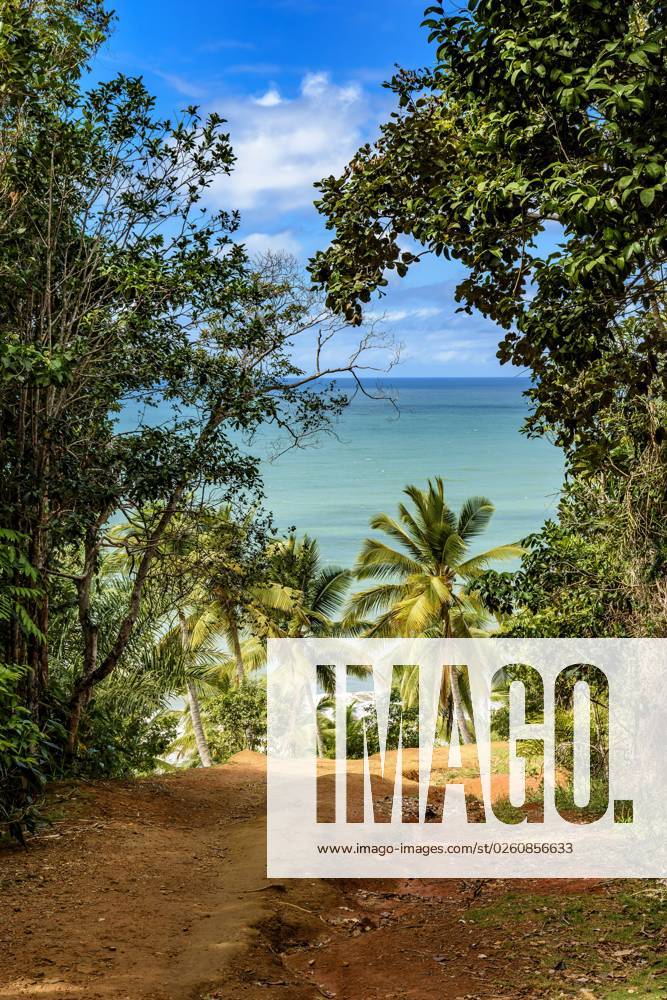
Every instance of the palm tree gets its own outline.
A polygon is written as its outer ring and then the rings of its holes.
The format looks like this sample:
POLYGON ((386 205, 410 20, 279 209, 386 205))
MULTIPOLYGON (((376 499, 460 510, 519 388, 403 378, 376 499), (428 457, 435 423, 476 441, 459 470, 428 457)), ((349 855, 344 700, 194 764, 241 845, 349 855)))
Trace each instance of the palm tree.
MULTIPOLYGON (((248 672, 255 672, 266 664, 266 638, 327 634, 336 627, 329 617, 342 609, 351 577, 349 571, 322 567, 316 541, 305 536, 301 541, 293 535, 274 543, 268 550, 269 575, 257 581, 248 580, 245 587, 239 586, 244 577, 242 559, 233 549, 218 544, 211 584, 212 593, 207 600, 201 587, 192 595, 193 605, 188 616, 180 610, 178 628, 183 646, 196 661, 199 644, 212 638, 225 639, 229 654, 222 652, 206 672, 205 683, 215 688, 242 683, 248 672)), ((210 756, 202 723, 198 695, 203 680, 190 679, 187 685, 189 718, 175 747, 182 753, 196 747, 202 766, 209 766, 210 756)), ((320 685, 329 693, 335 685, 332 670, 325 666, 320 669, 320 685)), ((229 511, 225 508, 217 514, 217 527, 225 529, 229 522, 229 511)))
MULTIPOLYGON (((292 596, 275 584, 262 582, 253 561, 259 561, 254 536, 253 512, 248 513, 239 523, 234 520, 229 506, 207 511, 202 518, 203 530, 196 530, 187 520, 177 521, 163 548, 169 569, 165 574, 180 581, 179 593, 172 603, 172 612, 156 623, 154 643, 149 651, 153 677, 162 677, 165 693, 184 695, 189 716, 188 728, 203 767, 211 767, 212 760, 201 716, 200 699, 228 681, 230 673, 239 685, 245 677, 246 665, 242 628, 249 617, 259 620, 277 610, 287 612, 292 605, 292 596), (245 545, 249 537, 252 556, 246 555, 245 545), (231 652, 232 672, 224 641, 231 652)), ((106 559, 108 570, 119 580, 128 583, 135 552, 145 545, 143 526, 129 522, 111 529, 110 534, 117 544, 116 553, 106 559)), ((155 579, 155 590, 160 591, 159 581, 155 579)))
MULTIPOLYGON (((340 619, 353 577, 350 571, 337 566, 322 566, 318 542, 306 534, 300 540, 292 533, 287 538, 276 543, 272 552, 272 570, 276 580, 289 587, 298 596, 289 619, 285 624, 284 636, 290 638, 340 636, 346 631, 340 619)), ((335 697, 336 685, 335 666, 320 663, 317 667, 318 686, 325 696, 335 697)), ((360 679, 369 675, 369 667, 361 665, 352 665, 347 667, 349 675, 360 679)), ((323 746, 318 733, 318 753, 323 756, 323 746)))
POLYGON ((317 541, 306 534, 300 539, 292 533, 286 538, 275 542, 270 553, 272 579, 279 585, 292 591, 296 597, 289 617, 283 622, 283 633, 285 637, 297 638, 307 636, 327 636, 336 634, 340 627, 337 617, 342 611, 352 579, 351 571, 335 566, 323 566, 317 541))
POLYGON ((187 695, 187 703, 196 747, 202 768, 212 767, 212 759, 201 716, 200 701, 200 691, 192 668, 201 664, 201 651, 209 646, 212 635, 212 631, 206 628, 201 616, 197 616, 194 622, 188 619, 183 609, 178 607, 178 633, 182 655, 189 669, 184 672, 187 695))
MULTIPOLYGON (((350 600, 351 620, 363 620, 376 616, 366 629, 366 636, 383 637, 387 636, 466 637, 487 635, 490 618, 478 596, 471 592, 470 587, 494 561, 515 558, 524 553, 518 544, 502 545, 478 554, 470 554, 470 543, 487 528, 495 509, 486 497, 472 497, 466 500, 458 515, 446 503, 443 480, 439 476, 424 490, 412 485, 403 490, 413 505, 399 504, 397 519, 382 512, 372 519, 371 527, 389 537, 390 542, 375 538, 366 539, 354 568, 354 574, 358 580, 379 580, 376 585, 352 595, 350 600)), ((460 725, 464 742, 472 738, 465 719, 466 692, 462 692, 457 671, 450 668, 443 678, 442 704, 451 703, 460 725)))
MULTIPOLYGON (((334 698, 330 695, 322 695, 317 704, 317 748, 318 756, 331 758, 336 756, 336 720, 335 715, 336 703, 334 698)), ((346 718, 345 729, 348 739, 352 738, 357 744, 363 744, 363 723, 358 713, 358 703, 356 699, 346 706, 346 718)))
POLYGON ((211 697, 230 690, 235 685, 234 662, 229 660, 227 672, 222 665, 212 667, 199 679, 194 682, 195 695, 194 699, 195 713, 192 709, 193 702, 189 697, 180 708, 172 709, 172 715, 178 722, 178 734, 169 747, 169 752, 176 754, 180 762, 191 767, 198 758, 202 767, 212 766, 212 756, 201 716, 201 705, 205 707, 211 697), (202 753, 202 735, 206 748, 206 754, 211 763, 207 764, 202 753), (201 734, 197 732, 197 717, 201 728, 201 734))
POLYGON ((234 519, 230 506, 224 506, 210 515, 208 529, 199 541, 204 550, 198 556, 205 583, 197 588, 200 602, 217 621, 219 634, 224 635, 236 666, 236 679, 239 684, 245 679, 244 640, 248 635, 264 638, 281 634, 276 624, 277 616, 289 615, 295 603, 296 595, 281 582, 269 578, 266 571, 269 557, 262 525, 256 522, 256 511, 251 510, 239 521, 234 519))
POLYGON ((201 716, 200 701, 230 683, 232 672, 226 661, 226 654, 220 647, 218 622, 210 608, 191 608, 188 615, 182 604, 160 624, 160 630, 151 647, 145 650, 144 657, 151 675, 158 679, 166 696, 183 695, 186 701, 185 711, 189 716, 189 727, 201 765, 208 768, 213 764, 201 716))
POLYGON ((219 634, 225 637, 236 667, 236 683, 241 685, 246 675, 246 660, 250 647, 251 638, 279 637, 283 634, 276 622, 276 616, 291 614, 295 603, 295 595, 289 589, 274 583, 250 585, 243 595, 239 595, 234 586, 227 588, 224 578, 215 584, 211 601, 206 610, 216 621, 219 634), (244 622, 249 630, 249 637, 244 636, 244 622))

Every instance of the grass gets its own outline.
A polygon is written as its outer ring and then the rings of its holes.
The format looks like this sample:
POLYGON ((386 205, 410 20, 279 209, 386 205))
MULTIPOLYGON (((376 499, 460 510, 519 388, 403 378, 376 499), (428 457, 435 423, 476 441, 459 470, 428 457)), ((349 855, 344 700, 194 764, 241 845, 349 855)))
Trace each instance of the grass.
MULTIPOLYGON (((462 766, 455 768, 433 768, 431 781, 434 785, 439 786, 461 779, 474 779, 479 777, 479 770, 473 766, 467 766, 464 762, 470 751, 463 745, 460 749, 462 760, 462 766)), ((510 754, 507 748, 494 743, 491 761, 491 774, 507 773, 509 769, 510 754)), ((543 755, 537 752, 525 758, 525 773, 527 778, 537 777, 543 773, 543 755)))
MULTIPOLYGON (((608 790, 606 786, 593 780, 591 784, 589 803, 576 815, 581 822, 590 822, 598 819, 606 813, 609 804, 608 799, 608 790)), ((494 805, 494 815, 503 822, 510 823, 514 810, 508 797, 497 799, 494 805)), ((616 823, 633 823, 633 808, 631 802, 618 802, 614 808, 614 817, 616 823)), ((572 804, 569 796, 560 785, 556 785, 555 794, 556 805, 562 815, 567 816, 571 809, 572 804)), ((539 787, 526 790, 525 801, 527 805, 538 804, 541 800, 541 793, 539 787)))
POLYGON ((566 888, 562 894, 544 895, 511 891, 487 904, 479 904, 469 910, 468 919, 501 935, 509 925, 519 932, 536 970, 536 981, 543 997, 576 996, 612 999, 624 997, 663 997, 667 995, 667 951, 666 944, 667 890, 651 891, 645 883, 620 883, 608 883, 604 888, 575 895, 566 888))

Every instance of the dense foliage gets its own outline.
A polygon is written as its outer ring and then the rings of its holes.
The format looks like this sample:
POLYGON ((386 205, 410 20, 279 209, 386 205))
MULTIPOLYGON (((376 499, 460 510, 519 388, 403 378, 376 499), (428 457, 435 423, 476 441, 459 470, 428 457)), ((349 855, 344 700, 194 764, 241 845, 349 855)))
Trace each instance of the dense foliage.
POLYGON ((68 774, 90 778, 109 777, 126 777, 136 775, 148 774, 165 767, 170 748, 177 734, 177 721, 169 714, 160 714, 154 717, 147 717, 142 713, 138 714, 128 713, 121 699, 116 698, 112 705, 100 706, 94 702, 84 716, 80 731, 80 749, 77 757, 68 768, 68 774))
POLYGON ((322 180, 319 206, 335 238, 312 262, 313 275, 327 290, 329 304, 360 323, 363 304, 388 284, 387 271, 405 275, 427 252, 462 262, 467 270, 455 292, 466 313, 476 308, 505 329, 497 356, 531 371, 529 434, 547 434, 566 451, 568 475, 558 520, 528 542, 530 550, 517 576, 494 576, 478 581, 475 592, 504 617, 505 635, 666 635, 667 409, 665 402, 667 351, 665 186, 667 157, 667 25, 661 0, 567 2, 555 5, 539 0, 471 0, 467 11, 454 12, 435 4, 424 15, 434 53, 433 66, 419 72, 400 70, 389 85, 399 104, 375 144, 362 147, 340 177, 322 180), (406 236, 419 245, 406 250, 406 236))
POLYGON ((0 664, 0 835, 6 831, 22 842, 24 830, 33 831, 40 817, 39 802, 48 776, 52 770, 52 750, 45 736, 31 719, 30 713, 21 702, 19 688, 24 670, 0 664))
MULTIPOLYGON (((399 106, 374 145, 361 148, 341 177, 322 181, 319 206, 335 236, 311 267, 328 296, 326 307, 292 260, 272 255, 251 262, 237 239, 237 213, 202 211, 202 199, 213 180, 234 170, 234 153, 222 119, 188 107, 175 121, 161 120, 141 80, 122 76, 86 90, 82 81, 112 22, 99 0, 3 0, 0 29, 0 638, 0 825, 18 836, 37 822, 36 803, 46 778, 57 774, 128 775, 180 764, 221 762, 242 748, 263 749, 266 705, 258 673, 266 665, 266 637, 355 635, 667 636, 667 466, 665 225, 665 9, 659 0, 549 4, 542 0, 473 0, 463 15, 433 5, 425 17, 435 55, 430 69, 398 72, 390 84, 399 106), (504 329, 498 357, 531 370, 529 434, 549 434, 566 452, 567 474, 557 518, 523 543, 476 551, 494 509, 485 497, 472 497, 456 514, 448 507, 441 478, 407 489, 397 517, 377 514, 354 568, 324 566, 314 538, 277 537, 262 502, 260 465, 238 441, 270 422, 294 445, 323 429, 348 401, 324 375, 357 373, 365 353, 388 345, 366 331, 344 360, 331 341, 396 271, 402 277, 428 252, 466 265, 456 296, 466 311, 478 309, 504 329), (296 342, 312 341, 312 366, 294 364, 296 342), (518 572, 492 570, 495 560, 523 556, 518 572)), ((452 667, 440 692, 443 735, 457 715, 465 740, 470 691, 452 667)), ((333 753, 331 669, 320 670, 319 753, 333 753)), ((414 676, 401 686, 406 740, 415 740, 414 676)), ((349 707, 350 752, 360 753, 363 733, 357 705, 349 707)))
MULTIPOLYGON (((274 255, 251 261, 236 237, 240 217, 233 211, 210 211, 202 201, 211 183, 234 170, 235 158, 223 118, 188 107, 172 120, 161 119, 141 79, 121 76, 85 89, 91 62, 108 36, 113 19, 100 0, 4 0, 0 5, 0 456, 0 659, 27 668, 18 674, 18 697, 40 730, 56 719, 64 726, 67 767, 76 767, 80 730, 92 760, 91 731, 98 761, 106 754, 104 688, 136 667, 134 645, 173 553, 173 524, 198 520, 204 495, 248 509, 262 501, 258 462, 238 440, 271 422, 292 445, 326 427, 348 400, 329 377, 343 371, 355 378, 360 364, 385 364, 388 344, 371 330, 344 348, 333 341, 345 325, 326 309, 291 259, 274 255), (126 550, 127 570, 114 617, 100 613, 109 552, 126 550), (108 524, 123 519, 135 530, 131 544, 115 537, 108 524)), ((144 736, 127 732, 138 747, 144 736)), ((232 560, 228 539, 226 570, 232 560)))
POLYGON ((594 429, 598 409, 620 390, 631 399, 655 384, 664 391, 666 329, 664 312, 667 235, 665 216, 667 29, 661 0, 565 2, 556 6, 543 0, 472 0, 466 12, 449 14, 440 4, 428 8, 425 24, 435 51, 432 68, 420 72, 400 71, 389 84, 400 105, 373 146, 362 147, 341 176, 322 181, 320 207, 335 235, 331 246, 314 259, 312 272, 327 288, 330 304, 358 320, 373 290, 387 285, 386 269, 405 274, 427 251, 462 261, 468 271, 456 290, 465 310, 478 309, 507 329, 498 355, 535 373, 533 427, 556 426, 560 442, 570 445, 577 434, 594 429), (628 358, 625 330, 634 315, 641 320, 628 358), (404 250, 406 235, 418 241, 418 250, 404 250), (552 239, 539 239, 546 229, 552 239))
POLYGON ((110 18, 96 1, 38 3, 9 2, 0 27, 0 54, 11 84, 0 89, 0 247, 1 461, 0 525, 25 535, 40 591, 25 598, 40 634, 10 625, 0 637, 6 662, 27 663, 25 698, 36 721, 46 718, 53 693, 49 639, 53 582, 66 576, 76 586, 81 662, 68 694, 69 753, 75 752, 81 715, 98 685, 119 667, 140 615, 145 586, 161 557, 164 538, 175 517, 197 510, 204 489, 236 501, 244 492, 256 502, 262 492, 256 460, 238 446, 238 431, 250 433, 265 421, 284 429, 291 442, 318 431, 347 401, 330 380, 315 389, 313 381, 342 370, 354 374, 361 354, 379 345, 373 334, 362 339, 344 361, 328 364, 330 343, 341 324, 326 312, 290 260, 273 256, 251 263, 235 238, 237 213, 207 211, 201 200, 212 181, 233 171, 235 157, 220 115, 202 116, 193 106, 172 122, 156 116, 153 99, 140 79, 121 76, 86 90, 80 81, 107 34, 110 18), (101 637, 92 600, 107 540, 107 523, 119 513, 142 522, 143 548, 137 551, 124 611, 112 636, 101 637), (292 362, 296 338, 312 342, 313 367, 306 371, 292 362))
POLYGON ((244 749, 255 751, 266 751, 266 690, 263 685, 249 681, 245 682, 209 699, 206 704, 204 717, 209 735, 209 744, 214 760, 219 763, 225 762, 233 755, 244 749))
MULTIPOLYGON (((355 718, 348 723, 347 732, 346 754, 349 759, 362 759, 365 753, 372 755, 380 752, 377 710, 374 703, 370 706, 363 706, 355 718)), ((419 747, 419 708, 405 708, 397 701, 392 700, 389 707, 386 736, 387 746, 397 747, 400 733, 402 746, 406 748, 419 747)), ((332 749, 331 756, 335 755, 336 750, 332 749)))

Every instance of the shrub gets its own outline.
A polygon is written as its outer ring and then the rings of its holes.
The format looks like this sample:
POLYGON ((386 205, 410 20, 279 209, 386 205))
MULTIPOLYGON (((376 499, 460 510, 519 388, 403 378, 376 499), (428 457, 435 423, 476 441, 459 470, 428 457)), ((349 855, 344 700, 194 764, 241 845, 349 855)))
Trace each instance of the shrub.
POLYGON ((126 714, 122 705, 116 710, 107 703, 100 705, 93 702, 82 718, 77 755, 70 768, 70 773, 91 778, 106 777, 127 777, 133 775, 150 773, 159 767, 176 735, 177 721, 172 715, 158 714, 151 717, 136 713, 126 714))
POLYGON ((237 687, 232 687, 228 690, 207 700, 203 710, 203 718, 212 757, 217 762, 222 763, 238 752, 245 749, 264 752, 266 747, 266 690, 264 686, 250 681, 246 681, 237 687))
POLYGON ((40 819, 38 804, 52 766, 51 752, 54 748, 31 718, 30 713, 21 703, 18 692, 20 684, 25 675, 25 668, 0 664, 0 832, 7 832, 23 844, 25 831, 33 832, 40 819))

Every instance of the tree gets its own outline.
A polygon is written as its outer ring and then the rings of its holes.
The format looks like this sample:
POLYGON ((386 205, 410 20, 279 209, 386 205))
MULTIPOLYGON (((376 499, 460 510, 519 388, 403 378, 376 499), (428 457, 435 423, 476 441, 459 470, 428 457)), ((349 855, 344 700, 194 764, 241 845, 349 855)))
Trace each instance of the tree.
POLYGON ((541 530, 525 540, 526 554, 517 573, 486 573, 474 586, 481 599, 501 620, 501 635, 517 637, 658 637, 667 635, 667 582, 664 570, 667 553, 664 508, 664 465, 653 468, 644 463, 634 466, 625 474, 573 478, 566 486, 559 508, 559 522, 548 521, 541 530))
POLYGON ((223 498, 260 491, 257 462, 238 447, 233 435, 272 421, 298 441, 322 428, 347 400, 330 382, 315 390, 313 382, 342 370, 356 375, 366 363, 366 352, 382 346, 372 330, 362 337, 344 362, 327 363, 330 342, 341 326, 295 278, 294 265, 276 257, 251 265, 234 236, 239 220, 235 213, 201 211, 201 198, 215 177, 231 173, 235 160, 222 118, 189 108, 175 121, 161 120, 141 81, 123 76, 83 92, 80 75, 103 41, 109 20, 98 3, 16 4, 17 26, 3 24, 1 55, 19 46, 18 62, 31 60, 25 91, 2 93, 0 115, 2 138, 0 229, 0 349, 2 364, 0 523, 30 538, 29 559, 39 574, 40 592, 29 610, 46 642, 9 628, 2 638, 7 661, 29 663, 27 698, 35 718, 46 712, 49 693, 49 597, 54 578, 67 573, 77 585, 83 664, 69 697, 69 746, 74 748, 81 711, 97 686, 117 668, 138 620, 143 592, 169 525, 179 513, 197 503, 202 490, 218 488, 223 498), (103 658, 91 601, 110 516, 148 510, 145 548, 137 560, 125 612, 103 658), (309 371, 293 364, 296 338, 311 342, 313 362, 309 371), (135 424, 119 428, 116 416, 131 405, 135 424), (170 417, 143 421, 140 415, 158 405, 170 417))
MULTIPOLYGON (((354 575, 361 580, 380 580, 376 585, 351 595, 350 606, 354 616, 363 619, 375 617, 365 634, 376 637, 391 636, 465 637, 484 635, 489 613, 470 587, 488 568, 493 561, 520 557, 524 550, 517 544, 502 545, 476 555, 469 555, 470 543, 486 529, 494 511, 493 505, 485 497, 471 497, 464 503, 458 516, 446 504, 443 480, 438 477, 425 490, 409 485, 404 492, 412 502, 414 510, 401 503, 397 520, 382 512, 371 520, 371 527, 386 534, 394 545, 373 537, 366 540, 354 568, 354 575)), ((463 738, 469 743, 471 736, 465 720, 464 701, 456 669, 450 668, 443 678, 441 701, 444 708, 451 701, 460 723, 463 738)))
POLYGON ((390 635, 460 637, 483 633, 481 627, 488 616, 469 592, 470 585, 482 575, 493 561, 520 557, 524 550, 517 544, 502 545, 476 555, 469 555, 470 543, 486 529, 494 511, 493 505, 485 497, 471 497, 464 503, 458 516, 447 506, 442 478, 436 477, 425 490, 410 485, 403 491, 412 502, 413 510, 401 502, 398 519, 382 513, 372 519, 370 527, 387 535, 395 546, 374 537, 366 540, 354 568, 356 579, 383 581, 372 587, 352 594, 351 610, 362 618, 379 613, 368 629, 368 634, 374 636, 390 635))
POLYGON ((178 622, 159 643, 158 648, 161 657, 165 654, 169 655, 175 646, 178 659, 182 666, 182 674, 176 687, 179 692, 185 690, 188 711, 192 728, 193 737, 201 765, 204 769, 213 765, 209 746, 201 716, 199 689, 203 671, 207 672, 216 665, 215 644, 215 631, 209 628, 206 616, 195 613, 194 620, 188 618, 183 608, 179 607, 177 611, 178 622))
POLYGON ((0 528, 0 622, 13 624, 16 630, 39 639, 41 634, 26 610, 25 603, 38 596, 39 592, 35 585, 37 581, 37 572, 28 559, 26 553, 28 538, 11 530, 0 528))
MULTIPOLYGON (((25 681, 26 669, 24 665, 4 663, 0 660, 0 717, 2 721, 0 736, 0 833, 7 829, 11 836, 23 843, 23 829, 33 830, 40 819, 36 803, 43 789, 51 763, 50 747, 45 735, 35 724, 23 703, 19 693, 25 681)), ((24 635, 40 639, 41 635, 26 609, 26 604, 39 593, 35 586, 37 574, 25 554, 27 538, 12 531, 0 528, 0 624, 13 628, 24 635)))
POLYGON ((667 252, 667 225, 665 221, 667 125, 667 28, 662 0, 552 4, 544 0, 472 0, 466 12, 445 13, 444 5, 429 6, 424 23, 434 47, 434 66, 422 72, 399 71, 389 85, 400 104, 374 144, 362 147, 341 176, 323 180, 319 206, 335 236, 330 246, 312 261, 312 274, 327 289, 329 305, 359 323, 363 303, 387 285, 387 270, 403 275, 427 252, 461 261, 468 271, 455 292, 466 312, 478 309, 505 328, 499 358, 532 370, 533 430, 553 429, 563 445, 597 433, 596 418, 617 391, 628 397, 664 393, 667 368, 665 303, 667 252), (539 237, 549 225, 556 246, 550 254, 539 237), (629 357, 627 323, 638 318, 629 357), (418 241, 418 250, 405 250, 405 236, 418 241))
POLYGON ((2 721, 2 733, 0 739, 0 834, 7 832, 22 844, 24 830, 33 831, 41 818, 37 806, 45 785, 52 763, 48 741, 32 720, 28 711, 22 703, 18 693, 24 669, 0 663, 0 717, 2 721))
MULTIPOLYGON (((192 735, 202 766, 209 767, 212 762, 200 706, 202 693, 206 700, 231 682, 239 685, 245 680, 248 643, 258 643, 254 635, 244 643, 241 636, 250 623, 256 631, 258 623, 277 610, 286 611, 291 607, 292 593, 268 580, 265 563, 271 520, 255 508, 236 513, 229 504, 218 507, 203 504, 199 509, 178 515, 165 533, 155 565, 156 571, 148 578, 146 594, 160 593, 165 601, 166 612, 153 652, 153 671, 157 682, 161 678, 165 693, 185 695, 192 735)), ((105 565, 119 573, 124 582, 131 581, 134 565, 146 548, 146 531, 143 519, 135 519, 108 532, 108 542, 116 546, 116 552, 106 559, 105 565)))
MULTIPOLYGON (((271 572, 277 581, 293 589, 294 596, 290 616, 281 622, 281 630, 277 635, 287 638, 318 637, 334 637, 361 631, 361 626, 343 615, 353 577, 352 571, 336 566, 322 566, 318 542, 306 534, 300 539, 293 534, 273 545, 271 556, 271 572)), ((317 664, 318 689, 324 693, 322 708, 326 707, 326 699, 336 697, 336 668, 330 664, 317 664)), ((364 665, 347 665, 348 676, 360 679, 367 678, 372 669, 364 665)), ((318 722, 317 741, 318 754, 323 757, 326 747, 318 722)), ((326 726, 324 715, 321 721, 326 726)))
MULTIPOLYGON (((312 299, 302 299, 301 289, 292 284, 292 262, 274 259, 261 262, 262 272, 255 272, 233 315, 216 315, 195 349, 205 371, 196 376, 203 379, 205 387, 189 385, 183 401, 196 405, 202 416, 185 424, 195 424, 193 437, 179 440, 184 426, 175 424, 165 432, 143 427, 140 434, 151 441, 153 460, 168 456, 173 460, 171 492, 148 509, 132 497, 118 497, 118 508, 143 522, 144 547, 136 556, 135 586, 123 630, 130 628, 144 586, 171 523, 192 509, 196 518, 201 514, 201 490, 217 485, 221 488, 220 503, 254 493, 256 504, 261 493, 256 462, 239 450, 230 435, 241 430, 249 433, 264 421, 287 431, 289 443, 298 443, 326 428, 328 422, 348 401, 330 382, 324 388, 311 390, 309 384, 338 369, 323 367, 327 343, 341 327, 336 320, 312 308, 312 299), (298 336, 314 338, 315 366, 309 374, 294 366, 291 357, 294 340, 298 336), (270 270, 270 282, 263 268, 270 270)), ((237 614, 232 607, 238 603, 239 588, 248 584, 248 540, 240 536, 234 541, 239 549, 236 566, 226 563, 223 576, 212 582, 220 609, 228 612, 228 628, 241 673, 237 614), (228 593, 233 578, 237 596, 228 593)), ((73 712, 78 699, 114 667, 114 657, 126 638, 119 632, 119 643, 106 662, 86 671, 73 698, 73 712)), ((103 526, 99 527, 83 564, 80 578, 84 591, 95 564, 95 556, 105 545, 103 526)), ((356 376, 363 351, 381 346, 374 334, 353 350, 345 369, 356 376)), ((166 394, 170 404, 174 394, 172 390, 166 394)), ((160 477, 169 469, 161 465, 160 477)))
MULTIPOLYGON (((96 687, 81 717, 80 738, 75 754, 64 760, 62 751, 67 721, 67 703, 74 681, 81 671, 82 649, 76 587, 71 580, 61 577, 52 590, 53 612, 50 631, 50 713, 45 725, 53 734, 51 740, 57 764, 51 776, 72 773, 90 776, 145 773, 161 763, 161 756, 173 737, 171 720, 166 714, 172 696, 185 686, 184 675, 196 676, 196 668, 186 663, 179 643, 167 641, 172 619, 174 589, 169 580, 159 587, 155 581, 147 588, 135 628, 115 671, 96 687)), ((100 655, 104 655, 122 618, 132 584, 129 575, 107 558, 102 563, 91 600, 91 609, 99 628, 100 655)), ((199 670, 205 669, 202 649, 199 670)))
POLYGON ((292 590, 295 596, 289 616, 282 624, 284 637, 322 636, 333 635, 340 626, 337 619, 342 613, 352 576, 351 572, 338 566, 323 566, 317 540, 307 535, 300 538, 291 533, 287 538, 274 543, 270 550, 269 576, 277 583, 292 590))
MULTIPOLYGON (((241 680, 247 668, 254 671, 266 664, 266 638, 299 638, 311 636, 323 637, 340 635, 349 630, 341 619, 352 578, 350 571, 337 566, 323 566, 317 541, 306 534, 300 538, 294 533, 286 538, 269 540, 265 552, 261 557, 264 573, 253 587, 242 585, 238 592, 244 603, 235 613, 247 622, 247 633, 238 643, 230 642, 234 662, 241 660, 244 669, 236 671, 241 680)), ((335 671, 328 665, 318 665, 318 684, 329 696, 335 692, 335 671)), ((356 677, 367 677, 368 668, 361 666, 350 668, 356 677)), ((230 574, 220 573, 221 577, 230 585, 230 574)))
MULTIPOLYGON (((114 433, 112 414, 124 397, 144 395, 161 382, 167 395, 185 389, 196 357, 186 343, 196 321, 230 298, 229 283, 241 277, 243 254, 229 241, 235 220, 222 214, 197 223, 193 207, 216 171, 232 169, 232 152, 216 118, 203 123, 194 112, 174 125, 154 119, 151 99, 139 81, 121 78, 83 94, 76 85, 78 75, 101 41, 99 5, 68 4, 46 14, 40 3, 31 7, 27 25, 43 45, 36 55, 56 70, 64 55, 60 34, 77 39, 66 46, 68 87, 56 82, 4 107, 3 136, 9 149, 1 184, 12 193, 0 226, 0 254, 4 277, 2 292, 3 420, 2 460, 6 472, 0 502, 6 523, 30 536, 30 556, 44 584, 57 569, 53 554, 87 537, 86 562, 93 564, 100 529, 122 496, 165 498, 165 510, 176 504, 180 485, 172 463, 178 454, 195 478, 206 467, 191 446, 201 436, 200 448, 215 442, 215 419, 198 436, 193 426, 169 442, 158 430, 121 437, 114 433), (45 16, 52 31, 38 30, 45 16)), ((34 703, 42 700, 48 684, 48 644, 10 645, 10 658, 31 663, 34 703)), ((44 636, 48 633, 48 589, 35 606, 35 618, 44 636)), ((242 479, 251 476, 250 465, 230 455, 222 462, 242 479)), ((81 614, 84 621, 89 610, 90 573, 81 573, 81 614)), ((94 635, 88 627, 86 673, 93 671, 94 635)), ((124 627, 117 654, 127 638, 124 627)))
POLYGON ((189 575, 191 582, 189 601, 194 609, 193 615, 208 631, 225 640, 235 667, 236 684, 242 683, 245 678, 244 634, 263 641, 267 636, 281 634, 277 621, 279 616, 289 616, 296 604, 297 594, 289 587, 271 577, 269 566, 273 531, 271 519, 254 508, 238 514, 229 505, 198 513, 185 530, 191 532, 184 558, 177 555, 175 564, 182 575, 189 575))
POLYGON ((204 708, 204 717, 214 758, 222 763, 234 754, 246 749, 257 751, 265 750, 266 742, 267 720, 266 690, 264 684, 245 680, 242 684, 230 686, 227 690, 213 696, 206 701, 204 708))

